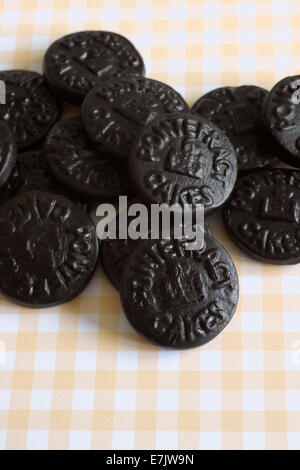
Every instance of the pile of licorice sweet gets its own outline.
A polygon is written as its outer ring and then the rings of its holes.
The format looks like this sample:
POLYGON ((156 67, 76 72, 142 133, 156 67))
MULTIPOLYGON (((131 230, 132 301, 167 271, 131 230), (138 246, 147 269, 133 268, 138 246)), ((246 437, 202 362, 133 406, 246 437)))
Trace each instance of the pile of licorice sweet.
POLYGON ((82 292, 94 275, 100 256, 103 269, 120 294, 125 314, 133 327, 146 338, 160 346, 183 349, 202 345, 217 336, 233 317, 238 299, 238 278, 235 267, 228 253, 214 237, 206 223, 204 244, 201 249, 187 250, 186 239, 104 239, 99 246, 95 225, 89 215, 92 202, 117 201, 120 195, 127 195, 147 205, 155 204, 204 205, 206 218, 222 205, 225 226, 233 241, 250 256, 262 261, 278 264, 300 263, 300 171, 285 164, 300 168, 300 76, 284 78, 269 91, 257 86, 222 87, 205 94, 190 108, 178 92, 164 83, 145 77, 143 58, 126 38, 116 33, 100 31, 84 31, 61 37, 49 47, 44 58, 43 75, 27 70, 0 71, 0 78, 6 85, 6 103, 0 106, 0 292, 14 302, 33 308, 49 307, 71 300, 82 292), (77 116, 60 120, 65 102, 81 106, 77 116))

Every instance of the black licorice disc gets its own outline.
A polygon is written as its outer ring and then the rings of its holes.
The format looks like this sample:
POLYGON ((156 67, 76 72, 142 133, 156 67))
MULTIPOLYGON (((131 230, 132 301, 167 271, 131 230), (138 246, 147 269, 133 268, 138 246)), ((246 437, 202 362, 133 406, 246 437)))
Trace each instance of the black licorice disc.
MULTIPOLYGON (((0 120, 0 189, 5 184, 9 177, 13 169, 15 163, 17 151, 16 145, 12 133, 9 128, 4 122, 0 120)), ((1 109, 2 104, 0 108, 1 109)))
POLYGON ((11 70, 0 72, 0 80, 4 80, 6 87, 6 104, 0 105, 0 119, 4 120, 10 128, 14 136, 18 149, 24 150, 40 141, 48 132, 59 117, 59 108, 57 100, 50 92, 45 83, 44 77, 38 73, 25 70, 11 70))
POLYGON ((43 150, 32 150, 18 154, 16 163, 11 175, 5 185, 0 190, 0 205, 4 203, 8 200, 23 192, 34 191, 44 191, 63 196, 71 200, 83 210, 90 213, 91 206, 91 202, 71 191, 64 185, 60 184, 53 176, 50 172, 46 164, 43 150))
POLYGON ((266 123, 271 133, 283 147, 287 151, 280 156, 280 159, 293 166, 300 168, 300 98, 299 90, 300 84, 300 75, 285 78, 276 84, 271 90, 264 101, 263 110, 263 115, 266 123))
POLYGON ((83 103, 81 111, 82 121, 86 131, 95 144, 102 145, 112 152, 118 158, 127 160, 134 141, 147 124, 162 114, 178 112, 188 112, 188 105, 178 92, 164 83, 150 79, 141 77, 134 79, 128 79, 105 82, 88 94, 83 103))
POLYGON ((212 123, 201 116, 177 113, 175 114, 162 116, 147 126, 135 141, 130 156, 130 171, 138 196, 149 203, 166 203, 170 205, 177 204, 204 204, 206 216, 223 204, 232 191, 237 176, 237 163, 235 153, 231 143, 226 135, 212 123))
POLYGON ((91 198, 101 199, 105 198, 114 199, 120 195, 128 193, 128 184, 127 169, 120 165, 96 148, 90 141, 85 133, 79 117, 72 117, 58 122, 51 130, 47 137, 44 149, 46 161, 52 173, 60 183, 75 192, 91 198))
POLYGON ((97 266, 98 254, 98 242, 95 227, 89 216, 70 201, 60 196, 44 192, 34 191, 21 194, 0 207, 0 230, 1 234, 0 261, 0 292, 16 303, 30 307, 40 308, 53 306, 70 300, 77 296, 89 283, 97 266))
POLYGON ((130 76, 143 76, 145 72, 144 62, 139 53, 130 41, 123 36, 116 33, 103 31, 81 31, 64 36, 60 38, 51 45, 46 52, 44 59, 44 73, 49 87, 61 98, 72 103, 80 104, 86 95, 90 91, 104 80, 108 80, 130 76))
POLYGON ((255 86, 245 86, 235 87, 223 87, 210 91, 199 99, 193 106, 191 111, 202 116, 215 123, 219 128, 223 130, 230 139, 235 149, 238 162, 238 171, 242 173, 264 167, 270 167, 278 163, 278 159, 284 151, 277 143, 267 131, 262 122, 261 113, 263 101, 268 93, 265 89, 255 86))
POLYGON ((129 257, 122 277, 121 300, 127 318, 136 331, 149 340, 160 346, 177 349, 185 349, 199 346, 204 344, 216 337, 230 321, 235 311, 238 299, 238 279, 235 267, 230 257, 224 248, 211 237, 205 237, 205 245, 202 251, 187 251, 183 243, 176 241, 143 240, 129 257))
MULTIPOLYGON (((109 280, 116 289, 120 290, 121 286, 122 274, 125 266, 130 255, 140 241, 141 240, 133 240, 129 238, 125 239, 119 239, 117 235, 116 239, 105 238, 101 240, 100 247, 100 254, 101 264, 106 275, 109 280)), ((213 235, 210 226, 205 222, 205 231, 206 235, 212 237, 213 235)), ((119 233, 118 229, 119 225, 119 217, 117 216, 116 220, 117 234, 119 233)), ((133 218, 128 217, 128 222, 130 222, 133 218)))
POLYGON ((270 170, 261 170, 250 174, 239 179, 232 194, 224 207, 224 222, 230 236, 239 247, 250 256, 258 260, 276 264, 295 264, 300 262, 300 171, 281 168, 270 170))

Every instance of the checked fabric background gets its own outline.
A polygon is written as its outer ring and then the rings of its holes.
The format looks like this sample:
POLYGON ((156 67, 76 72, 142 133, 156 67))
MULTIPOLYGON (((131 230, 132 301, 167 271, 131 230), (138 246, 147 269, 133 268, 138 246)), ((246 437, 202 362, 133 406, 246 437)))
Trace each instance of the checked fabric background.
MULTIPOLYGON (((181 352, 158 349, 135 334, 123 316, 118 294, 105 278, 100 268, 92 283, 80 297, 67 304, 46 310, 34 310, 18 307, 0 297, 0 449, 300 449, 300 266, 284 267, 263 264, 249 259, 234 246, 225 233, 220 217, 216 215, 210 220, 215 237, 228 249, 236 264, 240 280, 240 298, 236 315, 222 334, 202 348, 181 352)), ((270 89, 278 79, 300 72, 300 1, 166 0, 0 0, 0 69, 22 68, 40 71, 44 52, 50 43, 64 34, 85 29, 115 30, 132 40, 145 59, 147 76, 166 82, 182 93, 190 105, 204 92, 223 85, 256 84, 270 89)))

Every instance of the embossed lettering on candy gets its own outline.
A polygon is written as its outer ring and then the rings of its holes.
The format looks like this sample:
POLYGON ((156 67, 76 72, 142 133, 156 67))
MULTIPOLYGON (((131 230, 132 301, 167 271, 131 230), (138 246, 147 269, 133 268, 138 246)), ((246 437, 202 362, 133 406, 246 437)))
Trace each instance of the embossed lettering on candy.
POLYGON ((274 85, 264 101, 263 110, 265 120, 270 131, 275 138, 287 152, 283 152, 278 155, 280 159, 293 166, 300 167, 300 101, 299 97, 300 75, 295 76, 286 77, 274 85))
POLYGON ((123 159, 128 157, 134 141, 144 127, 160 115, 178 112, 188 112, 188 105, 179 93, 169 86, 161 82, 147 78, 140 77, 132 79, 126 79, 104 82, 88 94, 83 103, 81 110, 82 121, 88 135, 95 144, 104 146, 115 154, 115 156, 123 159))
POLYGON ((130 158, 130 171, 138 193, 145 200, 152 203, 185 204, 204 204, 206 215, 223 204, 232 191, 237 176, 237 162, 235 153, 231 143, 224 133, 211 122, 200 116, 176 113, 169 116, 163 116, 147 126, 135 141, 130 158))
POLYGON ((278 158, 282 152, 282 148, 272 137, 266 130, 261 117, 262 104, 268 93, 265 89, 255 86, 246 86, 235 87, 222 87, 211 91, 200 97, 191 109, 192 112, 201 115, 211 121, 224 131, 231 141, 235 150, 238 162, 238 172, 245 172, 265 167, 271 167, 278 162, 278 158))
POLYGON ((141 335, 160 346, 178 349, 192 348, 206 343, 218 335, 230 321, 235 311, 238 299, 238 278, 233 262, 224 248, 211 237, 205 237, 205 245, 201 251, 188 251, 181 240, 142 240, 129 257, 122 276, 121 298, 125 313, 130 323, 141 335))
POLYGON ((123 36, 116 33, 104 31, 81 31, 64 36, 51 44, 45 54, 43 67, 45 76, 48 84, 55 93, 63 99, 75 103, 81 103, 87 93, 99 84, 104 80, 108 80, 131 76, 143 76, 145 72, 143 60, 139 53, 130 41, 123 36))
POLYGON ((19 149, 25 149, 35 144, 42 139, 46 135, 58 118, 60 112, 57 100, 50 92, 45 83, 44 77, 38 73, 25 70, 9 70, 0 72, 0 80, 4 80, 6 87, 6 104, 0 104, 0 119, 4 120, 11 130, 13 134, 19 149))
POLYGON ((256 259, 276 264, 294 264, 300 262, 300 231, 299 227, 300 217, 300 171, 281 168, 270 170, 258 171, 239 179, 233 192, 224 208, 224 220, 229 234, 239 247, 249 255, 256 259))
POLYGON ((79 294, 91 280, 97 265, 98 255, 98 242, 95 227, 88 215, 66 198, 41 191, 24 192, 0 207, 0 229, 1 235, 0 258, 0 292, 16 303, 31 307, 47 307, 62 303, 70 300, 79 294))
POLYGON ((51 130, 47 137, 44 149, 46 161, 53 174, 60 183, 75 192, 87 196, 97 198, 114 198, 120 195, 128 192, 128 181, 126 169, 112 159, 94 146, 90 141, 84 130, 79 117, 72 117, 58 122, 51 130))
MULTIPOLYGON (((100 249, 101 264, 106 275, 116 289, 120 290, 122 279, 123 270, 131 253, 141 240, 134 240, 128 237, 127 239, 119 239, 118 236, 114 239, 106 238, 101 240, 100 249)), ((204 229, 207 236, 213 237, 213 234, 209 225, 205 222, 204 229)), ((116 227, 119 228, 119 215, 116 218, 116 227)), ((128 222, 134 221, 134 217, 128 217, 128 222)), ((149 238, 151 238, 151 228, 149 231, 149 238)))

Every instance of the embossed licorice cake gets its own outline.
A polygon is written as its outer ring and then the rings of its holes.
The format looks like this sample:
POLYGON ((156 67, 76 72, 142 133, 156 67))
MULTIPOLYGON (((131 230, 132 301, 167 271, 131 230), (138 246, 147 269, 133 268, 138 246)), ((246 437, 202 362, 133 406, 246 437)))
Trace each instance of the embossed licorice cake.
POLYGON ((147 124, 162 114, 168 114, 176 112, 188 112, 188 105, 178 92, 169 86, 161 82, 147 78, 140 77, 133 79, 111 80, 100 85, 87 95, 82 105, 81 112, 82 121, 86 131, 95 144, 104 146, 118 158, 127 161, 133 142, 147 124))
POLYGON ((24 70, 9 70, 0 72, 0 80, 4 81, 6 88, 6 104, 0 104, 0 119, 4 120, 11 130, 14 136, 19 150, 24 150, 32 146, 43 139, 59 117, 60 109, 57 100, 50 92, 45 83, 43 76, 35 72, 24 70))
POLYGON ((275 264, 295 264, 300 262, 300 171, 282 168, 270 170, 261 170, 248 175, 238 180, 234 190, 224 207, 224 222, 230 236, 237 245, 250 256, 258 260, 275 264))
MULTIPOLYGON (((138 244, 140 240, 134 240, 130 238, 124 239, 119 239, 119 216, 116 217, 117 238, 102 238, 100 245, 100 258, 103 269, 108 279, 116 289, 120 290, 121 286, 122 276, 123 271, 129 257, 132 252, 138 244)), ((210 226, 205 222, 204 229, 207 236, 213 236, 210 226)), ((128 217, 128 224, 135 218, 133 217, 128 217)))
POLYGON ((60 38, 51 45, 46 52, 43 65, 44 73, 48 84, 55 94, 64 100, 77 104, 81 103, 85 95, 104 80, 111 80, 131 76, 143 76, 145 72, 144 62, 141 56, 131 42, 123 36, 116 33, 104 31, 81 31, 64 36, 60 38))
POLYGON ((235 311, 238 299, 238 278, 233 262, 224 248, 213 238, 206 236, 203 250, 187 251, 184 241, 176 240, 142 240, 129 257, 122 276, 121 299, 125 313, 129 321, 138 333, 159 346, 178 349, 185 349, 203 345, 217 336, 230 321, 235 311))
POLYGON ((85 288, 92 278, 98 262, 98 241, 95 227, 89 216, 69 200, 63 197, 44 192, 33 191, 20 194, 15 198, 10 200, 0 207, 0 231, 1 235, 0 256, 0 292, 16 303, 30 307, 50 307, 73 299, 85 288))
POLYGON ((17 150, 14 138, 11 131, 5 123, 0 119, 0 191, 3 186, 9 178, 14 166, 16 158, 17 150))
POLYGON ((214 123, 227 134, 233 145, 236 153, 238 164, 238 172, 243 173, 261 168, 274 166, 284 151, 267 130, 263 124, 261 114, 262 104, 268 93, 267 90, 257 86, 246 86, 235 87, 222 87, 211 91, 200 98, 193 106, 191 112, 201 115, 214 123))
POLYGON ((293 166, 300 168, 300 96, 299 91, 300 79, 300 75, 285 78, 274 85, 274 86, 266 97, 263 104, 263 116, 268 127, 271 133, 286 151, 280 155, 280 159, 293 166))
POLYGON ((148 203, 187 204, 203 204, 207 216, 224 203, 232 191, 237 176, 237 162, 235 152, 231 143, 227 136, 211 122, 200 116, 193 114, 176 113, 162 116, 145 127, 136 140, 132 148, 129 162, 131 176, 136 188, 137 194, 148 203))
POLYGON ((90 212, 91 206, 91 202, 71 191, 64 185, 59 183, 59 181, 55 179, 47 167, 43 150, 32 150, 17 154, 16 163, 8 180, 0 190, 0 205, 19 194, 28 191, 46 191, 54 194, 58 194, 67 198, 74 202, 79 207, 86 212, 90 212))
POLYGON ((47 137, 44 148, 46 161, 52 173, 60 183, 75 192, 93 199, 113 199, 128 192, 128 185, 127 168, 115 161, 92 144, 85 133, 79 117, 72 117, 58 122, 51 130, 47 137))

